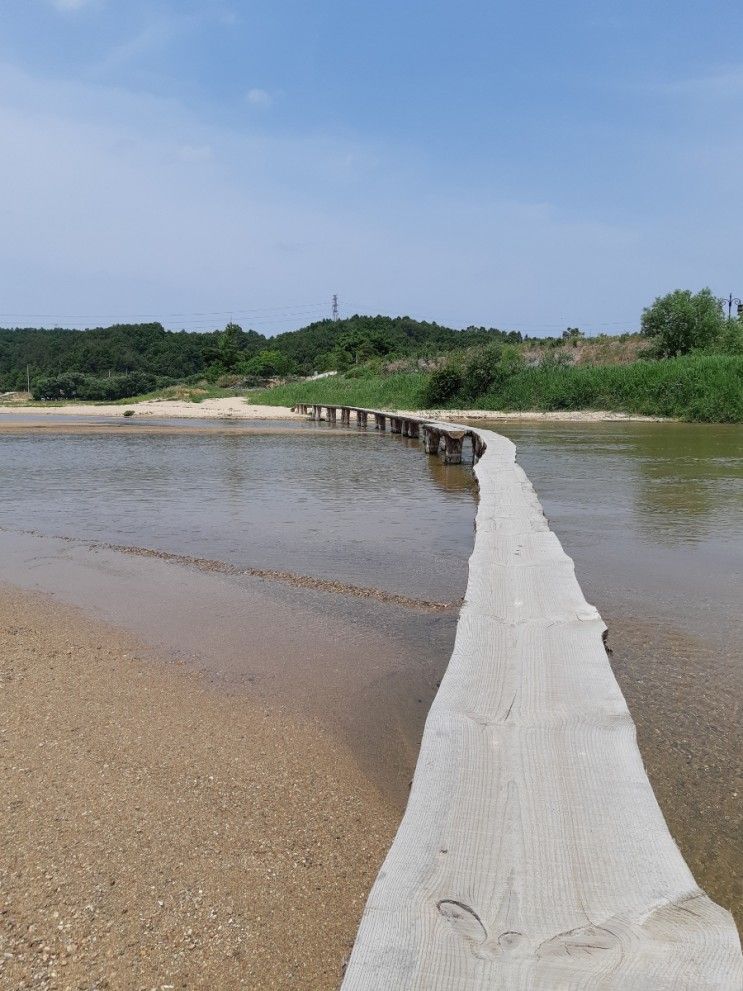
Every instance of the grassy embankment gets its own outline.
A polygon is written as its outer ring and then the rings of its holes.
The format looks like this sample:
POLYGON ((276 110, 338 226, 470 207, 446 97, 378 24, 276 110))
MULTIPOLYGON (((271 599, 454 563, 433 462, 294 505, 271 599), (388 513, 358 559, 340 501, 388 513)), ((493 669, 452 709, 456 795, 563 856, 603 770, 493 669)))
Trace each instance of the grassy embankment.
MULTIPOLYGON (((642 360, 626 364, 524 367, 509 376, 501 384, 480 395, 455 394, 439 407, 512 411, 601 410, 677 418, 703 422, 743 422, 743 356, 700 354, 654 361, 642 360)), ((422 407, 423 390, 430 376, 424 373, 394 373, 366 378, 333 377, 312 382, 295 382, 269 389, 249 391, 249 401, 274 405, 291 405, 296 402, 333 402, 380 408, 413 409, 422 407)))
POLYGON ((363 378, 352 378, 341 375, 310 381, 299 381, 264 389, 251 389, 248 394, 249 403, 290 406, 297 402, 331 402, 371 408, 398 409, 420 409, 420 395, 429 376, 421 372, 400 372, 363 378))

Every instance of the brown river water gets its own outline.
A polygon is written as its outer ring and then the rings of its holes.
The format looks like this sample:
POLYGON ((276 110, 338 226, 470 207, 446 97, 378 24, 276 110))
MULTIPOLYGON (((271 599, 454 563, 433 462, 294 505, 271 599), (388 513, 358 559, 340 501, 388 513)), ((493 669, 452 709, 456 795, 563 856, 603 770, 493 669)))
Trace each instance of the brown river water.
MULTIPOLYGON (((0 580, 47 592, 142 636, 158 648, 208 671, 214 679, 298 706, 349 740, 363 767, 402 809, 425 716, 449 657, 473 539, 476 487, 467 465, 446 467, 422 454, 418 443, 395 436, 305 424, 87 424, 62 422, 0 433, 0 580)), ((611 661, 636 723, 643 756, 669 825, 700 884, 741 918, 741 692, 743 676, 743 428, 658 423, 499 423, 483 424, 512 437, 553 528, 574 560, 586 597, 598 607, 608 626, 611 661)))

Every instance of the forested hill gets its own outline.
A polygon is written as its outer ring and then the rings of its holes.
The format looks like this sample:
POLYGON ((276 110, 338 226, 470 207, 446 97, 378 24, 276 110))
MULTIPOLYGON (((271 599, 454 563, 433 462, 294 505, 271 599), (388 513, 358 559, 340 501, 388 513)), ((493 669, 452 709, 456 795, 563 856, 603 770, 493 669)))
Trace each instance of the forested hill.
POLYGON ((508 335, 492 329, 472 328, 461 331, 404 317, 356 316, 338 321, 326 320, 270 338, 232 324, 223 331, 208 333, 166 331, 160 323, 118 325, 88 330, 17 328, 0 330, 0 390, 22 389, 26 386, 27 368, 32 382, 38 378, 75 373, 102 377, 137 372, 176 380, 198 375, 238 371, 257 374, 304 374, 331 369, 344 369, 375 356, 387 357, 436 354, 498 338, 520 339, 520 335, 508 335))
MULTIPOLYGON (((122 325, 86 330, 20 328, 16 329, 0 329, 0 385, 6 389, 25 387, 27 365, 31 378, 75 372, 99 376, 140 372, 180 379, 203 371, 217 358, 219 333, 205 334, 167 331, 158 323, 131 325, 122 325)), ((241 332, 241 346, 258 350, 266 342, 262 335, 241 332)))
POLYGON ((356 316, 335 322, 326 320, 312 324, 298 331, 280 334, 270 340, 270 347, 278 349, 303 370, 322 370, 319 366, 341 369, 376 356, 385 357, 435 354, 484 343, 494 338, 516 340, 521 340, 521 334, 506 333, 495 329, 469 327, 465 330, 456 330, 434 323, 422 322, 406 317, 356 316))

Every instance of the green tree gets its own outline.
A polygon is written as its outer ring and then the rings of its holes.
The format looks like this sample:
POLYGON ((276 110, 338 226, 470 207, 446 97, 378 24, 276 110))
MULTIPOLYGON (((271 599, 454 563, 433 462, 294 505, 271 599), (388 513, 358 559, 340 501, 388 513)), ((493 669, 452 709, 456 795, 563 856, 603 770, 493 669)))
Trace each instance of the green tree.
POLYGON ((499 342, 494 342, 470 353, 462 368, 462 391, 465 398, 472 401, 502 381, 501 361, 503 354, 503 345, 499 342))
POLYGON ((523 368, 523 357, 515 345, 493 342, 471 352, 462 367, 462 395, 464 399, 472 401, 489 392, 497 391, 513 375, 523 368))
POLYGON ((278 350, 263 349, 242 365, 242 371, 246 374, 264 378, 275 376, 282 376, 289 373, 291 364, 290 360, 285 354, 278 350))
POLYGON ((234 369, 238 362, 239 358, 239 340, 241 333, 241 328, 237 324, 230 322, 226 326, 223 332, 219 335, 218 346, 219 361, 223 368, 229 371, 234 369))
POLYGON ((452 400, 460 391, 462 387, 462 375, 460 370, 453 365, 447 365, 434 371, 421 391, 421 403, 424 408, 435 408, 444 405, 452 400))
POLYGON ((642 312, 642 334, 654 339, 658 356, 671 357, 685 354, 695 350, 711 349, 721 337, 726 323, 721 304, 708 287, 695 294, 687 290, 677 290, 659 298, 642 312))
POLYGON ((579 341, 585 337, 585 335, 579 328, 573 327, 568 327, 562 334, 562 341, 572 344, 573 347, 577 347, 579 341))
POLYGON ((743 354, 743 317, 739 316, 725 321, 725 325, 718 341, 717 349, 720 353, 729 354, 743 354))

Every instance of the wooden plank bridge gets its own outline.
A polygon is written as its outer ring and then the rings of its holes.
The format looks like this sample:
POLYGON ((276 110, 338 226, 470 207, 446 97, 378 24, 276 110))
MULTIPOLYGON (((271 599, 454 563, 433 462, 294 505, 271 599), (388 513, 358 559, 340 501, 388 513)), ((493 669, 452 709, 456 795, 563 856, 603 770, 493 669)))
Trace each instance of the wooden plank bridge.
POLYGON ((370 894, 342 986, 344 991, 655 991, 742 991, 743 960, 733 919, 698 887, 667 828, 643 767, 633 723, 604 649, 605 627, 596 609, 587 603, 575 577, 573 564, 550 529, 532 486, 516 461, 514 444, 494 432, 378 410, 326 404, 294 407, 316 418, 369 428, 422 438, 425 451, 450 463, 460 463, 464 444, 470 443, 479 490, 475 543, 451 661, 428 716, 408 805, 394 842, 370 894))

